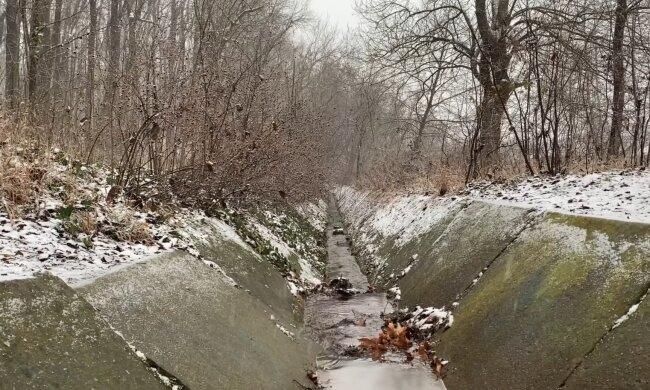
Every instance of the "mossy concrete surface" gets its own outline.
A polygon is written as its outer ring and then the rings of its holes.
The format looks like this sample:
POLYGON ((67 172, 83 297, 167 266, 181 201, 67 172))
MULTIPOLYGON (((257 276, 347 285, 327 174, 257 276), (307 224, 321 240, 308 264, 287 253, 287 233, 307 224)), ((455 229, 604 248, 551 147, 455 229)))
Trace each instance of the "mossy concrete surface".
POLYGON ((36 278, 0 283, 0 388, 21 390, 32 389, 160 389, 166 388, 132 352, 124 340, 114 333, 89 304, 61 280, 51 275, 43 275, 36 278))
POLYGON ((284 321, 302 323, 302 308, 298 307, 296 299, 290 292, 286 281, 272 265, 250 249, 237 242, 215 238, 199 244, 198 248, 205 259, 216 263, 245 290, 250 291, 252 295, 274 310, 274 315, 284 321))
POLYGON ((603 342, 597 345, 593 353, 589 354, 583 362, 567 382, 565 388, 569 390, 589 389, 598 390, 622 389, 629 390, 645 390, 650 389, 650 304, 649 300, 644 300, 633 315, 619 327, 608 333, 603 342))
MULTIPOLYGON (((650 226, 575 216, 547 214, 542 221, 523 231, 519 237, 491 266, 485 274, 461 301, 452 327, 441 335, 437 351, 450 362, 445 383, 451 389, 556 389, 619 317, 626 313, 646 290, 650 281, 650 226)), ((634 336, 649 339, 647 324, 628 335, 628 341, 619 345, 621 351, 635 348, 634 336)), ((649 370, 629 371, 630 381, 648 380, 649 370)), ((611 363, 620 367, 630 364, 636 358, 631 354, 611 363)), ((604 368, 600 375, 612 375, 611 367, 601 359, 604 368)), ((487 229, 495 226, 488 220, 483 220, 487 229)))
MULTIPOLYGON (((398 282, 402 292, 402 302, 408 306, 421 305, 440 307, 449 306, 473 281, 518 235, 527 225, 532 218, 529 210, 518 208, 496 205, 475 201, 455 215, 442 234, 435 242, 427 241, 427 234, 411 250, 419 254, 417 264, 398 282)), ((437 233, 438 225, 432 229, 437 233)))
POLYGON ((301 323, 284 322, 275 312, 278 308, 269 306, 241 288, 234 287, 218 272, 185 253, 177 252, 145 263, 138 264, 101 278, 81 290, 86 297, 128 341, 163 368, 174 375, 193 390, 210 389, 285 389, 299 388, 294 379, 306 385, 305 371, 314 361, 319 348, 301 337, 301 323), (284 334, 283 330, 294 332, 293 336, 284 334))

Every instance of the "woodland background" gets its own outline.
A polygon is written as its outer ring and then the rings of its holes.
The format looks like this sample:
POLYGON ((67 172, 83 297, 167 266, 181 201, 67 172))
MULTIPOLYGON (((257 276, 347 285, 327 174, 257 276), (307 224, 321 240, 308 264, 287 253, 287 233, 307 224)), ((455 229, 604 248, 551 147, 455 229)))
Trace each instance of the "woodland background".
MULTIPOLYGON (((478 178, 495 179, 534 174, 553 174, 628 166, 645 166, 648 162, 648 87, 650 82, 649 1, 552 0, 363 0, 356 5, 364 20, 360 29, 344 35, 310 15, 304 1, 292 0, 6 0, 0 7, 0 40, 5 61, 0 70, 2 86, 2 148, 62 149, 80 164, 101 164, 110 168, 114 186, 127 190, 148 176, 183 201, 199 204, 255 196, 289 198, 298 202, 319 194, 328 183, 341 182, 382 189, 413 187, 445 193, 478 178)), ((8 152, 2 162, 6 173, 12 165, 8 152)))

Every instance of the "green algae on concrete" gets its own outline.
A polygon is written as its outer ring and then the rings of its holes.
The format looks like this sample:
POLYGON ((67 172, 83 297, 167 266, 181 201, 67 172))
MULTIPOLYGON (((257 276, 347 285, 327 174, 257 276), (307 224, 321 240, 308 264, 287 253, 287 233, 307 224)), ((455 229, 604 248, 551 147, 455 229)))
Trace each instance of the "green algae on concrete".
POLYGON ((608 333, 601 343, 588 355, 579 367, 568 379, 565 388, 569 390, 587 389, 602 390, 610 389, 643 390, 650 389, 650 303, 646 298, 638 307, 637 311, 617 328, 608 333))
POLYGON ((650 246, 650 226, 583 217, 549 214, 541 222, 523 232, 519 237, 494 263, 463 300, 456 312, 453 327, 441 335, 437 350, 446 359, 451 361, 445 383, 452 389, 506 389, 513 388, 544 389, 557 388, 572 369, 606 332, 616 319, 627 312, 628 308, 638 300, 650 281, 650 246))
POLYGON ((193 390, 210 389, 256 389, 283 390, 297 387, 294 379, 306 384, 305 372, 315 361, 319 348, 301 337, 302 324, 285 322, 275 313, 275 307, 271 307, 243 289, 234 287, 218 272, 185 253, 177 252, 143 263, 137 264, 101 278, 82 289, 82 293, 110 322, 131 343, 161 367, 173 374, 193 390))
POLYGON ((411 251, 420 254, 417 263, 404 277, 399 283, 402 293, 402 302, 408 306, 421 305, 440 307, 450 305, 473 281, 517 236, 532 219, 529 210, 475 201, 457 214, 437 241, 433 242, 422 240, 411 251))
POLYGON ((19 280, 0 283, 0 388, 21 390, 32 389, 161 389, 166 388, 133 354, 125 341, 115 334, 90 305, 60 279, 50 275, 42 275, 33 279, 19 280))

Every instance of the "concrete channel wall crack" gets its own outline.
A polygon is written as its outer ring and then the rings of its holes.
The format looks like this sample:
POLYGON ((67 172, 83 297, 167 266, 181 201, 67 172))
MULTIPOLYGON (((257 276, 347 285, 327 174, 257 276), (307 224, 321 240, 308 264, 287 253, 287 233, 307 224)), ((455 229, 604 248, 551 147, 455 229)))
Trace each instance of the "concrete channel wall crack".
POLYGON ((604 342, 608 335, 615 331, 615 330, 632 316, 650 293, 650 283, 646 283, 644 292, 638 297, 633 305, 628 308, 627 312, 619 317, 594 344, 572 368, 557 388, 560 389, 564 389, 570 379, 578 370, 589 356, 596 350, 598 346, 604 342))
POLYGON ((189 386, 185 384, 177 377, 157 364, 155 361, 149 358, 126 339, 122 333, 114 328, 105 318, 104 320, 111 330, 126 343, 131 351, 138 359, 144 363, 148 371, 149 371, 162 383, 167 387, 173 390, 190 390, 189 386))
POLYGON ((533 228, 536 224, 540 222, 544 214, 532 209, 530 209, 526 215, 526 218, 520 229, 516 231, 512 238, 497 254, 493 259, 491 259, 472 281, 461 293, 457 295, 455 304, 460 302, 474 288, 489 269, 497 260, 504 253, 514 244, 524 231, 533 228))

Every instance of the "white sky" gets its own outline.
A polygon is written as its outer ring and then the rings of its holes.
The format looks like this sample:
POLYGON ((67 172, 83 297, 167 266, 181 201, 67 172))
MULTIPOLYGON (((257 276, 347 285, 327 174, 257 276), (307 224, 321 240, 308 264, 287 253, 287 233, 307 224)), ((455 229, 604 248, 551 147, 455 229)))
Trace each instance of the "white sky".
POLYGON ((325 20, 329 20, 332 26, 336 26, 340 31, 345 31, 349 28, 353 29, 359 24, 359 18, 354 10, 355 0, 308 0, 311 9, 316 17, 319 17, 325 20))

